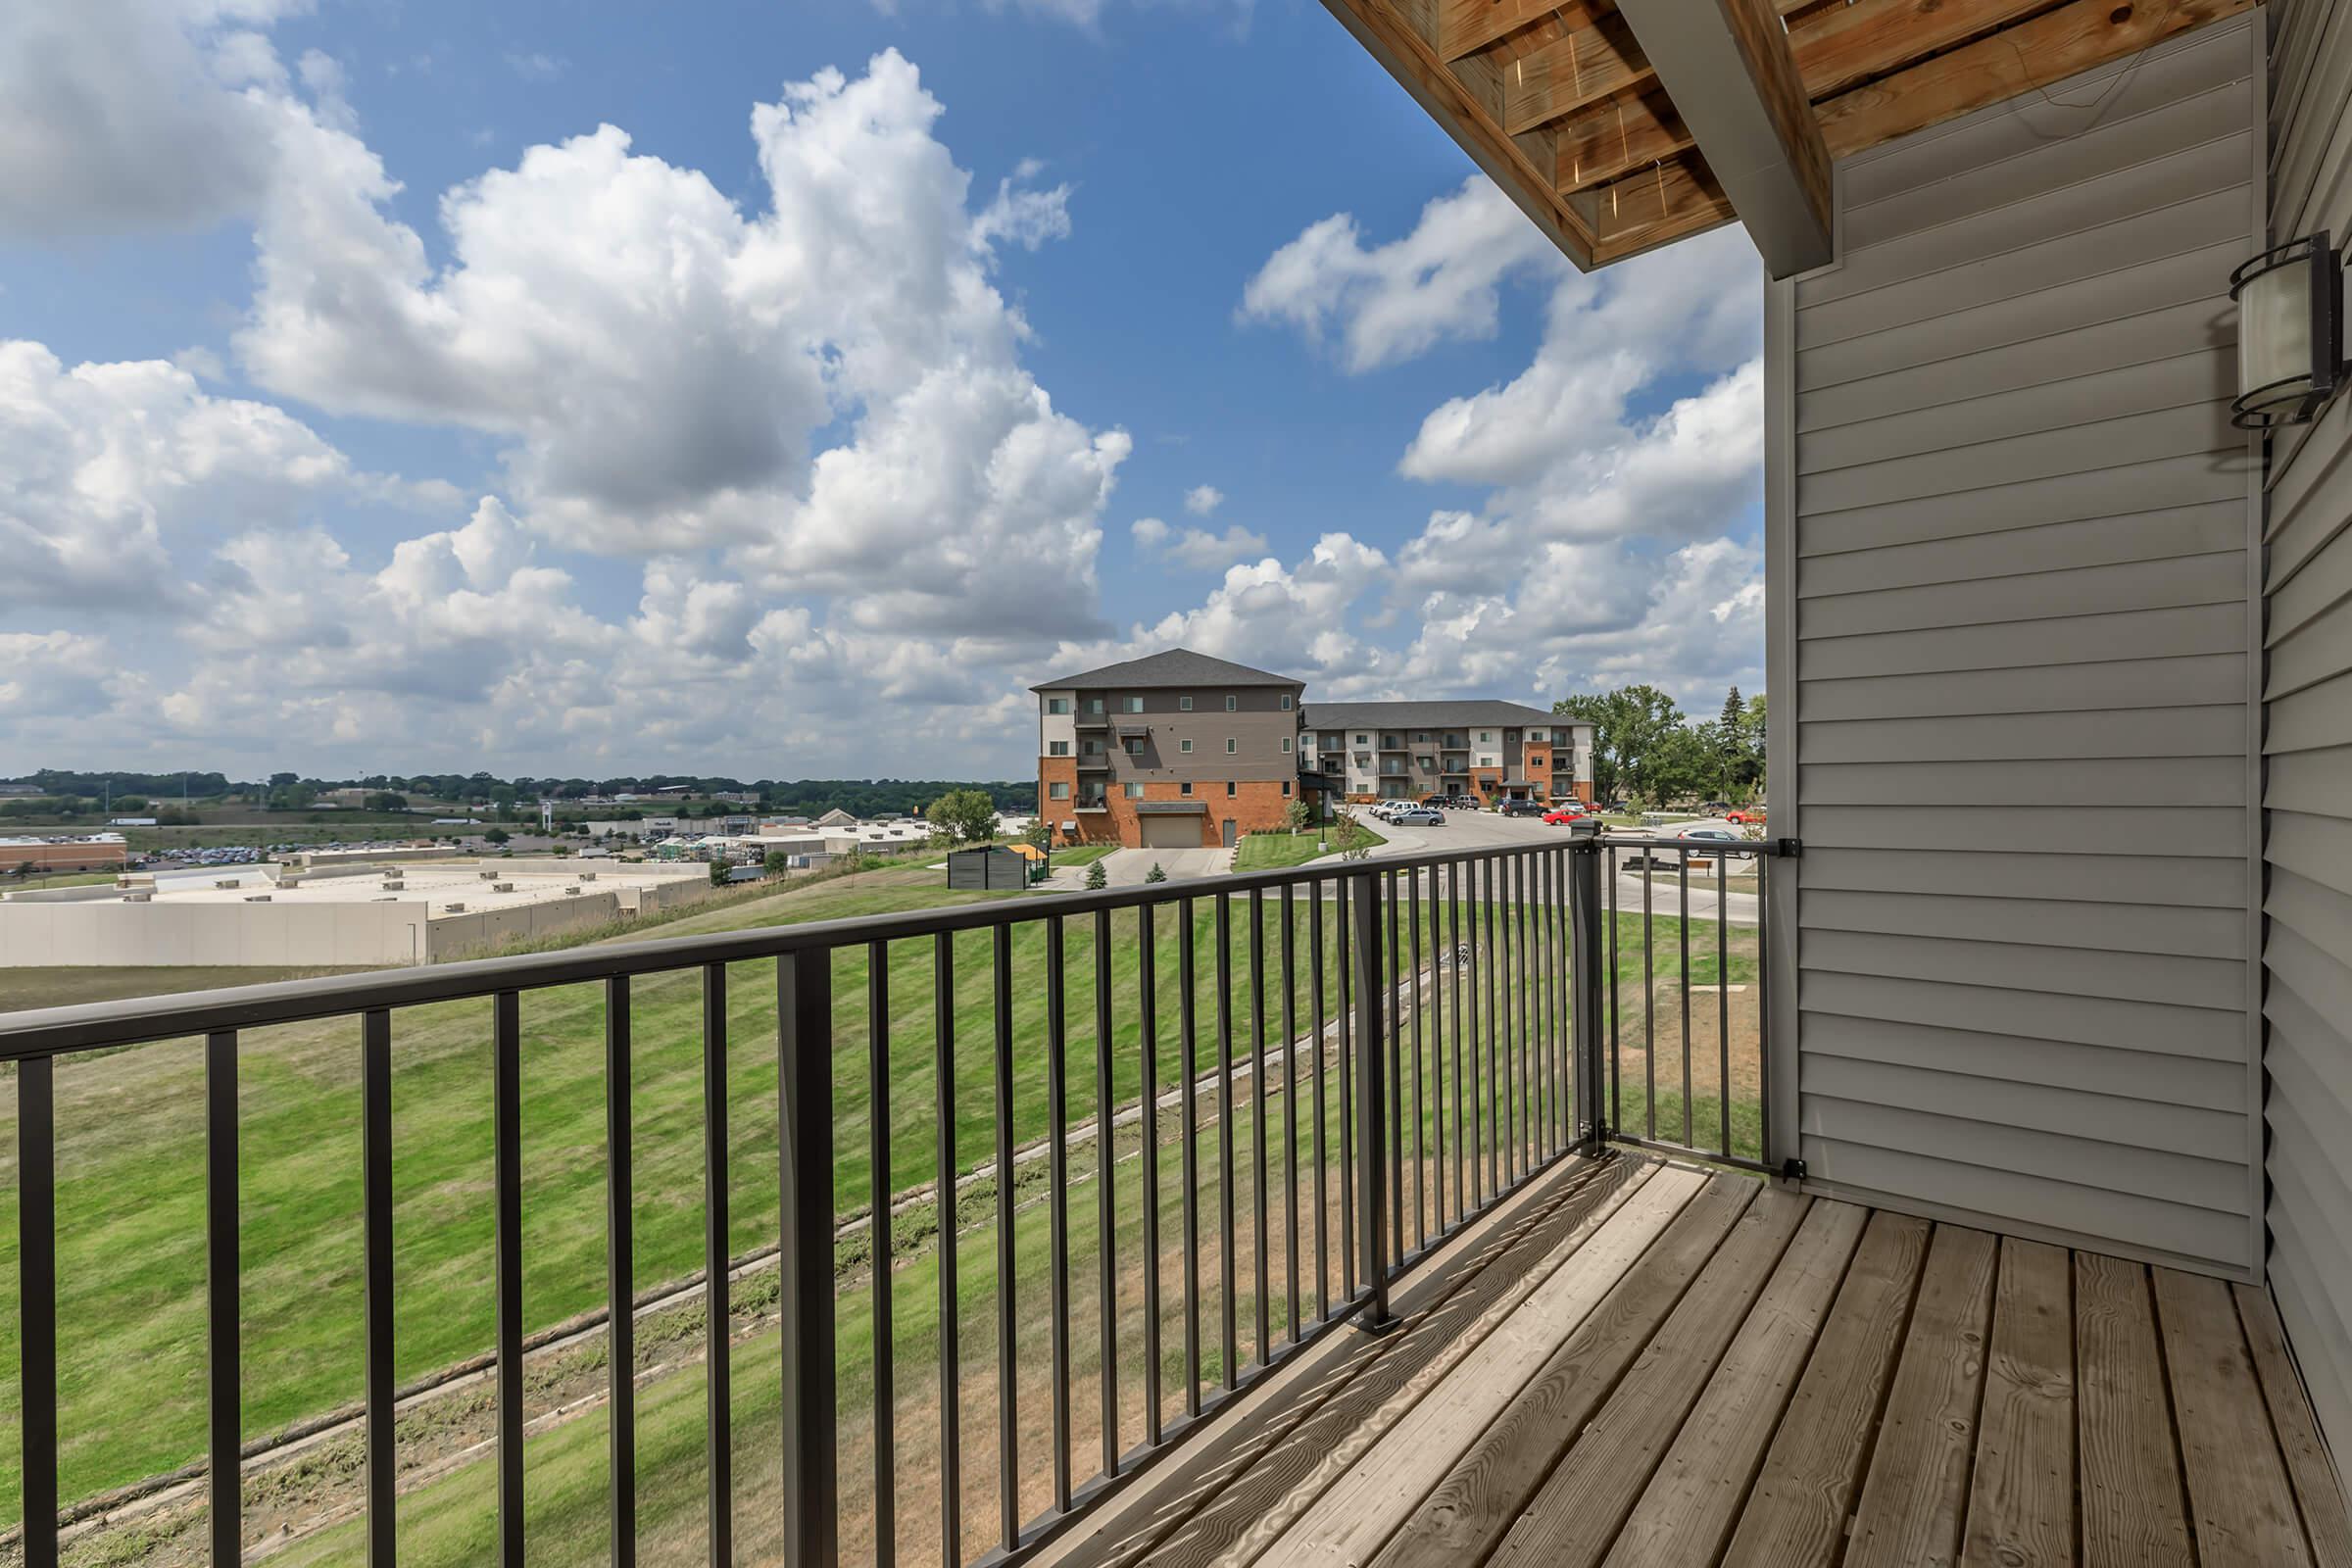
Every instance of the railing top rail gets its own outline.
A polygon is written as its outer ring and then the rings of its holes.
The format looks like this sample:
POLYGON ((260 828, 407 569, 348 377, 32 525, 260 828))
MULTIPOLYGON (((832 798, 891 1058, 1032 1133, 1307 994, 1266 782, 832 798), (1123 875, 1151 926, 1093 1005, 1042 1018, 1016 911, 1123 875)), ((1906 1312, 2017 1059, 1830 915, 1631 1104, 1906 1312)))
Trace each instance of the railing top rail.
MULTIPOLYGON (((604 980, 611 977, 668 971, 1032 921, 1328 882, 1365 871, 1411 870, 1569 851, 1692 847, 1690 841, 1666 838, 1597 838, 1587 834, 1551 842, 1483 846, 1117 888, 840 918, 709 935, 660 938, 553 953, 487 957, 351 975, 319 977, 0 1014, 0 1062, 129 1045, 604 980)), ((1716 846, 1735 855, 1781 853, 1774 840, 1716 846)))

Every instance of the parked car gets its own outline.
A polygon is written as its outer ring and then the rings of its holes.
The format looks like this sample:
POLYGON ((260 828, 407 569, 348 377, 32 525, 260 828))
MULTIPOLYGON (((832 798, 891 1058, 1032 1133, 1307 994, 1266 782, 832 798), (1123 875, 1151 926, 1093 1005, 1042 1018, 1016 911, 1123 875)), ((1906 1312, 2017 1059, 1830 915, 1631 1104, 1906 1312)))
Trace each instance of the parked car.
POLYGON ((1731 810, 1725 814, 1725 820, 1737 824, 1761 826, 1766 824, 1766 809, 1762 807, 1750 807, 1731 810))
POLYGON ((1627 851, 1619 863, 1628 868, 1645 866, 1671 868, 1681 865, 1687 858, 1692 863, 1707 862, 1741 851, 1724 849, 1716 846, 1744 846, 1747 842, 1738 833, 1718 827, 1696 827, 1684 830, 1674 836, 1679 840, 1693 845, 1689 851, 1660 846, 1627 851))
POLYGON ((1534 800, 1505 800, 1499 808, 1500 813, 1506 816, 1543 816, 1546 808, 1543 804, 1534 800))
POLYGON ((1560 804, 1544 812, 1543 820, 1548 825, 1566 825, 1582 819, 1587 813, 1580 804, 1560 804))
POLYGON ((1445 824, 1445 817, 1439 809, 1428 805, 1412 804, 1390 811, 1386 818, 1391 824, 1402 826, 1440 826, 1445 824))

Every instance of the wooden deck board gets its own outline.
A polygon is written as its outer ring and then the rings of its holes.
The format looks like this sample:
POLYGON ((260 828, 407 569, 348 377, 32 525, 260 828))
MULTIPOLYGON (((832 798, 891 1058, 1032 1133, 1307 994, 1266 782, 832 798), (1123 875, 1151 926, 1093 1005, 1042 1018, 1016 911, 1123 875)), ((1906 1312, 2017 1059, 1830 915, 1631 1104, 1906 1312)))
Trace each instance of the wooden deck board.
POLYGON ((1871 1568, 1871 1564, 2076 1564, 2088 1568, 2223 1568, 2240 1562, 2352 1568, 2352 1521, 2268 1297, 2259 1289, 1766 1188, 1748 1178, 1630 1156, 1541 1178, 1527 1208, 1434 1276, 1408 1277, 1403 1334, 1346 1346, 1200 1443, 1207 1456, 1174 1460, 1112 1517, 1047 1554, 1059 1564, 1344 1568, 1520 1563, 1570 1568, 1871 1568))
POLYGON ((2189 1541, 2171 1411, 2146 1267, 2115 1258, 2079 1252, 2075 1257, 2080 1494, 2083 1568, 2191 1568, 2196 1560, 2189 1541))
POLYGON ((2159 1267, 2153 1271, 2158 1317, 2162 1329, 2199 1558, 2203 1568, 2302 1568, 2310 1562, 2299 1515, 2228 1286, 2219 1281, 2159 1267))
POLYGON ((2009 1237, 2003 1243, 1962 1558, 1969 1568, 2059 1568, 2075 1563, 2075 1395, 2070 1255, 2065 1248, 2009 1237))
MULTIPOLYGON (((1592 1232, 1579 1256, 1559 1270, 1496 1330, 1481 1340, 1351 1464, 1342 1449, 1306 1483, 1312 1505, 1283 1511, 1292 1521, 1269 1545, 1285 1562, 1353 1564, 1371 1555, 1484 1429, 1494 1411, 1526 1385, 1706 1183, 1695 1171, 1663 1171, 1592 1232)), ((1226 1559, 1239 1564, 1256 1555, 1246 1552, 1226 1559)))
POLYGON ((1870 1211, 1850 1204, 1823 1201, 1813 1208, 1730 1348, 1604 1559, 1611 1568, 1681 1568, 1690 1562, 1714 1562, 1732 1532, 1769 1444, 1864 1233, 1870 1211))
POLYGON ((1481 1438, 1374 1560, 1379 1568, 1443 1568, 1483 1559, 1549 1473, 1553 1463, 1624 1373, 1758 1193, 1753 1183, 1721 1177, 1688 1210, 1481 1438))
POLYGON ((1832 1568, 1843 1544, 1845 1527, 1908 1319, 1933 1227, 1923 1219, 1876 1213, 1775 1439, 1724 1560, 1726 1568, 1832 1568))
MULTIPOLYGON (((1727 1348, 1803 1225, 1812 1200, 1776 1189, 1758 1197, 1603 1408, 1505 1535, 1494 1563, 1588 1568, 1599 1561, 1727 1348)), ((1814 1244, 1825 1249, 1830 1240, 1814 1232, 1814 1244)))

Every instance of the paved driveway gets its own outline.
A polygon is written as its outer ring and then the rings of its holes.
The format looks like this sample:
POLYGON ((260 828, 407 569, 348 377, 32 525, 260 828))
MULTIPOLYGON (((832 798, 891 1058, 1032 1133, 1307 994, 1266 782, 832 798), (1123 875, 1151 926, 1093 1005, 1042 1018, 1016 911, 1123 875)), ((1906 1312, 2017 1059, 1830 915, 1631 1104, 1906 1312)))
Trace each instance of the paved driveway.
POLYGON ((1137 885, 1145 882, 1152 865, 1157 862, 1171 881, 1219 875, 1230 869, 1235 851, 1228 849, 1138 849, 1115 850, 1099 862, 1104 867, 1108 887, 1137 885))
MULTIPOLYGON (((1442 828, 1374 824, 1388 842, 1371 853, 1376 857, 1433 852, 1477 850, 1506 845, 1565 843, 1571 831, 1532 817, 1505 817, 1494 812, 1447 811, 1442 828)), ((1690 913, 1694 918, 1713 919, 1717 897, 1710 878, 1694 873, 1690 880, 1690 913)), ((1642 907, 1643 878, 1621 866, 1618 881, 1619 908, 1637 912, 1642 907)), ((1756 919, 1756 897, 1736 891, 1728 896, 1728 914, 1733 924, 1753 924, 1756 919)), ((1670 884, 1648 884, 1653 912, 1679 912, 1678 889, 1670 884)), ((1666 836, 1683 827, 1701 824, 1677 822, 1660 834, 1666 836)))

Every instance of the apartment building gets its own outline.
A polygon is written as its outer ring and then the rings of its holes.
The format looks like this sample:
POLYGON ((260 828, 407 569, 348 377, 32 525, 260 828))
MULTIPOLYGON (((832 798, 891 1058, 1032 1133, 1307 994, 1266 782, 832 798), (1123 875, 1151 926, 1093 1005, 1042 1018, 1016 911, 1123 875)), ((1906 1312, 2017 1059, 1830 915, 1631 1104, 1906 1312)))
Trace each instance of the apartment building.
POLYGON ((1508 800, 1592 800, 1593 726, 1507 701, 1470 700, 1420 702, 1318 703, 1305 710, 1300 752, 1333 791, 1350 800, 1425 797, 1434 794, 1468 795, 1486 804, 1508 800))
POLYGON ((1181 849, 1232 846, 1247 832, 1282 827, 1300 787, 1298 743, 1303 685, 1298 680, 1177 648, 1150 656, 1058 678, 1033 687, 1039 702, 1039 800, 1058 845, 1096 844, 1181 849))

